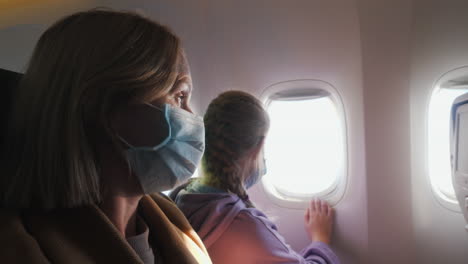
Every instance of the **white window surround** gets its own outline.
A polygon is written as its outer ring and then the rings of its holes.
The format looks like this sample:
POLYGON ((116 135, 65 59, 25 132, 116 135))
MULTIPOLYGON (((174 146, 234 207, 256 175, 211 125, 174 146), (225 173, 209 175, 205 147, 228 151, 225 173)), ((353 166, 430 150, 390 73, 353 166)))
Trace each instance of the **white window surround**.
MULTIPOLYGON (((451 172, 450 161, 449 138, 444 138, 442 143, 436 142, 432 139, 441 134, 433 131, 433 127, 437 127, 437 125, 433 119, 437 119, 437 117, 431 119, 431 110, 434 111, 433 101, 435 97, 444 92, 447 94, 452 90, 456 92, 455 90, 468 90, 468 66, 463 66, 447 72, 438 79, 431 90, 431 95, 427 104, 426 109, 425 141, 426 143, 426 162, 427 178, 430 183, 433 194, 437 201, 444 207, 452 211, 462 213, 452 189, 447 187, 447 179, 440 179, 440 177, 452 177, 451 172), (446 152, 446 158, 437 158, 435 152, 438 151, 446 152), (438 150, 436 145, 440 145, 443 143, 443 150, 438 150), (434 162, 440 160, 440 165, 434 162)), ((447 137, 449 137, 449 124, 447 124, 447 137)), ((448 121, 450 117, 448 112, 447 121, 448 121)), ((449 113, 451 110, 447 109, 449 113)))
POLYGON ((343 197, 347 186, 348 168, 348 157, 347 130, 346 117, 343 103, 340 96, 335 87, 324 81, 307 79, 305 80, 294 80, 277 83, 265 88, 260 97, 266 109, 275 98, 279 98, 293 100, 303 100, 312 99, 320 97, 328 97, 334 103, 340 119, 343 133, 343 164, 334 183, 326 189, 314 194, 292 194, 279 190, 272 181, 268 179, 268 173, 261 181, 261 185, 270 200, 277 205, 282 207, 302 209, 307 206, 311 198, 317 197, 325 200, 332 205, 336 205, 343 197))

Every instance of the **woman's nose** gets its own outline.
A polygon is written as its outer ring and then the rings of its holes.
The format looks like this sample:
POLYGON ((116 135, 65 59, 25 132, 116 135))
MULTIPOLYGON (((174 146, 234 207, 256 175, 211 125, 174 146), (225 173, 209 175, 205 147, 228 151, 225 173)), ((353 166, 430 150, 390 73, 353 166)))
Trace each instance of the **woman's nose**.
POLYGON ((191 108, 188 104, 185 105, 181 108, 191 113, 193 113, 193 112, 191 108))

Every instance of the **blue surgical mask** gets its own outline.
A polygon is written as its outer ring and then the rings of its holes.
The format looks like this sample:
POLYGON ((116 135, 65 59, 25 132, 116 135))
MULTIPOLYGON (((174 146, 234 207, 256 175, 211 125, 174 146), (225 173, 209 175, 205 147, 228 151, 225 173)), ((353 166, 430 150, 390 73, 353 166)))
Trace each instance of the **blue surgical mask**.
POLYGON ((137 177, 145 194, 169 190, 182 183, 193 175, 200 161, 204 151, 205 146, 204 141, 205 136, 203 119, 196 115, 180 108, 165 104, 162 109, 148 104, 151 107, 164 113, 169 132, 167 138, 161 143, 153 147, 137 147, 133 146, 121 138, 121 140, 130 147, 125 151, 132 170, 137 177))
POLYGON ((261 164, 257 164, 250 175, 245 179, 244 184, 245 188, 248 189, 254 185, 265 175, 267 171, 266 166, 266 162, 264 158, 262 158, 262 160, 261 164))

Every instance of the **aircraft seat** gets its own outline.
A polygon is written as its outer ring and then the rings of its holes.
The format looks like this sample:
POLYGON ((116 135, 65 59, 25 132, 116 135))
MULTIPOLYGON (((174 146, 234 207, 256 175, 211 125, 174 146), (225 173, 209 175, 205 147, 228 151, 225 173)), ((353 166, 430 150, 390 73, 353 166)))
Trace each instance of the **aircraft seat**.
POLYGON ((1 121, 0 138, 3 139, 7 123, 8 115, 11 106, 11 102, 12 92, 17 86, 22 75, 22 74, 13 71, 2 69, 0 69, 0 87, 1 91, 0 102, 0 115, 1 121))

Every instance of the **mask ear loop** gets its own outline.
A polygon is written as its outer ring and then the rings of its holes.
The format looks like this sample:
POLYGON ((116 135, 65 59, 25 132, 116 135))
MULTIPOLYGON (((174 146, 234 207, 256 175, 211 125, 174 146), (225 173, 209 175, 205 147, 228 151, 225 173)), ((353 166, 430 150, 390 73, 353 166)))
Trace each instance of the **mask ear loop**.
POLYGON ((135 147, 128 142, 122 137, 119 135, 116 136, 120 139, 119 140, 123 141, 121 142, 123 143, 128 147, 133 148, 135 147))
POLYGON ((168 128, 168 135, 166 139, 156 146, 152 147, 152 149, 156 151, 157 150, 164 146, 169 142, 172 137, 172 129, 169 115, 170 105, 166 103, 165 105, 164 103, 164 108, 161 108, 157 106, 147 103, 146 104, 146 105, 152 108, 163 112, 168 128))

